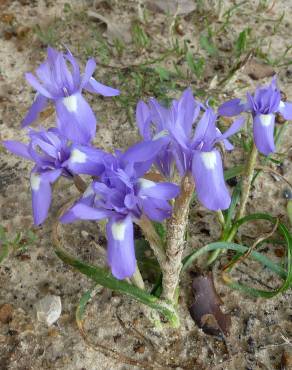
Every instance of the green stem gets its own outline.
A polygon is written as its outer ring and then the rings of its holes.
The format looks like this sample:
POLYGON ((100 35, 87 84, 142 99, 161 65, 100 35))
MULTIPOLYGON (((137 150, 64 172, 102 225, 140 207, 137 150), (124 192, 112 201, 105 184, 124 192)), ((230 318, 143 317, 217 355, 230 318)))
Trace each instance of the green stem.
POLYGON ((55 250, 56 255, 63 261, 87 276, 97 283, 107 288, 123 293, 148 306, 160 312, 168 321, 173 327, 179 327, 179 317, 173 305, 166 301, 163 301, 152 295, 124 281, 118 280, 111 275, 110 272, 97 266, 93 266, 85 263, 72 256, 62 249, 59 248, 55 250))
MULTIPOLYGON (((53 223, 52 230, 52 236, 53 246, 56 254, 64 263, 68 264, 97 283, 105 287, 127 295, 157 311, 165 317, 171 326, 175 328, 179 327, 180 323, 178 314, 173 304, 167 300, 162 300, 151 294, 125 281, 117 279, 106 269, 88 264, 76 258, 69 253, 62 247, 62 243, 59 237, 59 229, 60 225, 57 221, 53 223)), ((59 218, 68 205, 64 205, 59 212, 58 217, 59 218)))
POLYGON ((251 152, 246 167, 242 185, 241 194, 240 206, 236 216, 236 220, 240 219, 241 218, 245 215, 246 206, 248 199, 249 195, 255 167, 258 153, 255 143, 253 143, 252 151, 251 152))

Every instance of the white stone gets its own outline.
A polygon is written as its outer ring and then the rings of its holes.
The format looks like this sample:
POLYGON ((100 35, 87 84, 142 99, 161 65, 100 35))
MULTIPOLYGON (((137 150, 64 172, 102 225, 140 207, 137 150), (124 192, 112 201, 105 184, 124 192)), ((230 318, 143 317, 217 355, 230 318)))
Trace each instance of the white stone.
POLYGON ((117 223, 113 223, 111 227, 113 238, 118 241, 123 241, 125 238, 126 224, 122 222, 115 222, 117 223))
POLYGON ((46 324, 50 326, 58 320, 60 316, 62 311, 62 307, 61 300, 59 296, 49 295, 47 295, 35 304, 36 313, 38 321, 39 321, 46 324))
POLYGON ((85 163, 87 158, 86 154, 77 149, 73 149, 71 153, 70 160, 71 163, 85 163))
POLYGON ((41 180, 40 175, 36 173, 32 173, 30 179, 31 187, 33 191, 38 191, 40 187, 41 180))
POLYGON ((204 166, 209 170, 214 170, 215 167, 217 162, 216 153, 217 152, 212 151, 210 152, 201 152, 201 155, 200 153, 204 166))
POLYGON ((273 114, 261 114, 259 117, 260 122, 262 126, 267 127, 272 124, 273 120, 273 114))
POLYGON ((63 103, 66 108, 69 112, 76 112, 77 110, 77 97, 76 95, 73 95, 63 98, 63 103))

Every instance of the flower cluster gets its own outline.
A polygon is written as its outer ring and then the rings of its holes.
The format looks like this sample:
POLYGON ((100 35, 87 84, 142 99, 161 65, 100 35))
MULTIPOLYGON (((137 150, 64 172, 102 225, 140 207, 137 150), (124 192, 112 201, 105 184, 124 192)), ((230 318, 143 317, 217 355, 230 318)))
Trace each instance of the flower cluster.
POLYGON ((253 119, 253 130, 255 143, 260 153, 267 155, 275 151, 274 136, 275 114, 279 113, 283 115, 284 119, 288 120, 292 120, 292 103, 281 100, 281 93, 277 86, 276 77, 274 77, 270 85, 266 86, 258 87, 253 95, 247 92, 246 100, 234 99, 224 103, 219 107, 218 111, 220 115, 229 117, 238 115, 243 112, 251 112, 253 119))
POLYGON ((113 275, 119 279, 123 279, 132 276, 136 268, 133 232, 133 221, 140 219, 143 214, 152 220, 160 222, 171 216, 171 207, 167 200, 177 197, 179 190, 178 186, 171 183, 156 183, 142 177, 148 170, 156 154, 160 150, 161 140, 138 144, 124 153, 118 153, 101 157, 101 161, 104 165, 104 170, 98 180, 94 180, 89 186, 81 198, 61 219, 64 224, 78 219, 95 220, 108 219, 106 230, 108 242, 108 263, 111 267, 113 275))
POLYGON ((42 128, 38 130, 28 129, 29 144, 8 140, 3 143, 10 152, 35 162, 31 174, 32 205, 35 225, 41 225, 47 217, 51 201, 51 185, 61 176, 73 180, 74 176, 81 174, 91 176, 91 182, 79 200, 62 216, 61 221, 67 223, 77 220, 107 220, 106 232, 108 241, 108 263, 114 276, 120 280, 135 274, 136 262, 134 246, 133 223, 145 216, 152 221, 161 222, 170 217, 172 212, 170 200, 177 197, 180 191, 179 187, 171 182, 177 172, 181 177, 191 174, 194 180, 198 200, 207 208, 214 211, 228 209, 231 200, 224 180, 223 166, 220 148, 232 151, 233 147, 228 138, 239 131, 246 121, 244 117, 238 117, 223 134, 216 126, 219 115, 235 116, 245 112, 251 112, 254 120, 254 139, 259 151, 267 155, 275 150, 273 138, 275 113, 279 112, 287 119, 292 119, 292 104, 281 101, 281 95, 274 78, 270 86, 258 88, 254 95, 247 94, 247 101, 234 99, 221 105, 217 114, 207 103, 203 104, 194 98, 190 88, 186 89, 178 100, 173 100, 169 107, 165 107, 152 97, 147 104, 139 100, 136 111, 137 124, 143 140, 123 152, 108 153, 91 145, 96 131, 96 118, 90 106, 82 95, 83 90, 105 96, 118 96, 119 91, 98 82, 92 76, 96 66, 93 58, 87 62, 84 73, 80 73, 79 65, 69 50, 64 54, 49 47, 47 60, 36 69, 36 77, 30 73, 26 73, 27 80, 37 92, 33 103, 22 123, 22 127, 26 127, 35 121, 50 101, 54 105, 56 113, 56 126, 47 130, 42 128), (153 163, 167 181, 155 183, 146 176, 153 163))
POLYGON ((220 153, 216 146, 217 143, 222 142, 228 151, 234 148, 227 138, 240 130, 245 120, 241 117, 234 122, 223 135, 216 126, 217 115, 211 107, 206 107, 194 99, 191 89, 186 89, 179 100, 174 100, 169 108, 162 107, 155 99, 150 99, 148 105, 141 101, 137 105, 136 116, 140 133, 145 140, 158 137, 162 135, 167 138, 165 145, 161 150, 156 159, 156 166, 163 175, 167 177, 171 177, 175 165, 180 175, 184 176, 187 172, 191 172, 195 181, 197 195, 201 203, 206 207, 211 210, 227 209, 230 204, 230 196, 224 181, 222 161, 220 153))

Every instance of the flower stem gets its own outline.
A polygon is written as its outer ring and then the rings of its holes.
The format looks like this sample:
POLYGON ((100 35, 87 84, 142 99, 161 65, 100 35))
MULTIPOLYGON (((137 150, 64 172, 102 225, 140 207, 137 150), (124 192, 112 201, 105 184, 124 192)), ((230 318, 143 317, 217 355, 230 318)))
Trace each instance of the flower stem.
POLYGON ((87 187, 87 185, 82 179, 79 175, 74 175, 73 178, 74 184, 79 192, 82 193, 84 193, 87 187))
POLYGON ((175 294, 179 281, 179 277, 182 266, 181 260, 185 244, 185 233, 188 221, 189 208, 194 190, 194 182, 191 174, 186 174, 181 181, 181 193, 175 200, 171 218, 167 221, 166 250, 166 260, 162 267, 163 278, 162 283, 163 290, 162 295, 164 298, 172 302, 175 302, 175 294))
POLYGON ((255 167, 256 166, 257 156, 258 152, 254 142, 253 144, 252 151, 251 151, 246 167, 242 185, 241 194, 240 206, 236 216, 235 220, 237 220, 241 218, 245 215, 246 206, 248 199, 250 191, 252 181, 255 167))
POLYGON ((218 220, 220 224, 222 226, 222 230, 223 228, 224 230, 225 222, 224 216, 221 210, 217 210, 219 211, 216 211, 218 220))
MULTIPOLYGON (((241 193, 240 205, 237 213, 235 219, 235 221, 241 218, 245 215, 246 206, 248 199, 253 178, 254 172, 256 165, 258 150, 253 142, 253 147, 247 162, 244 173, 242 186, 241 193)), ((220 240, 223 241, 232 242, 236 234, 237 229, 233 226, 225 236, 224 229, 220 240)), ((213 263, 218 257, 221 253, 220 249, 213 251, 208 259, 207 264, 209 265, 213 263)), ((222 224, 222 217, 218 212, 218 218, 220 223, 222 224)), ((224 228, 224 223, 223 226, 224 228)))
POLYGON ((145 289, 145 287, 143 279, 140 271, 137 265, 136 268, 135 272, 130 279, 133 284, 134 285, 139 288, 143 290, 145 289))
POLYGON ((165 264, 166 260, 166 256, 163 242, 160 237, 157 233, 151 221, 144 215, 141 215, 143 216, 139 219, 135 221, 140 227, 142 230, 146 239, 149 243, 152 250, 153 250, 154 254, 157 259, 158 262, 161 267, 165 264))

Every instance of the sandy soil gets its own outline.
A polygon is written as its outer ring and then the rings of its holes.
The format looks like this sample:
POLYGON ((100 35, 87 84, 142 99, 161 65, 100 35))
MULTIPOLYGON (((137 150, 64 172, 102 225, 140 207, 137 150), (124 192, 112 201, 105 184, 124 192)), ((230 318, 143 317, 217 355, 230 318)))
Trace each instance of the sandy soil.
MULTIPOLYGON (((11 305, 12 319, 7 323, 0 323, 0 370, 29 370, 56 369, 60 370, 155 369, 161 368, 226 370, 279 369, 283 350, 291 351, 292 335, 292 291, 270 300, 252 298, 227 288, 220 278, 220 268, 226 261, 225 257, 214 266, 216 288, 224 303, 223 309, 232 315, 232 328, 229 337, 222 339, 206 335, 195 325, 188 312, 190 301, 190 278, 187 272, 183 278, 180 311, 182 326, 180 330, 167 329, 158 332, 145 317, 142 307, 134 301, 101 288, 88 307, 85 325, 89 346, 80 335, 75 322, 75 310, 81 295, 93 284, 84 277, 68 268, 55 256, 51 244, 50 233, 53 216, 60 205, 77 192, 62 180, 55 192, 51 216, 42 228, 33 228, 28 183, 30 164, 0 148, 0 223, 12 234, 21 231, 33 230, 37 241, 24 252, 14 249, 0 267, 0 306, 5 303, 11 305), (36 320, 34 304, 46 294, 60 295, 62 302, 62 315, 56 324, 48 328, 36 320)), ((56 43, 59 48, 63 42, 84 62, 87 58, 80 53, 83 43, 92 41, 87 25, 95 21, 85 20, 81 10, 93 10, 107 16, 115 17, 117 25, 129 23, 129 18, 137 18, 137 3, 130 1, 110 1, 110 8, 97 1, 17 1, 1 0, 0 5, 0 19, 1 37, 0 41, 1 65, 0 75, 1 91, 0 139, 25 139, 25 133, 20 127, 20 122, 35 95, 23 78, 24 72, 33 70, 45 56, 45 46, 31 29, 37 24, 47 31, 51 24, 58 37, 56 43), (69 3, 78 16, 64 11, 64 3, 69 3)), ((255 34, 264 38, 263 48, 274 59, 282 55, 289 43, 288 36, 292 31, 291 20, 292 0, 282 2, 272 2, 265 12, 255 12, 258 2, 248 1, 243 10, 231 18, 228 35, 217 43, 228 48, 235 34, 250 25, 255 34), (278 19, 285 10, 285 16, 274 35, 271 29, 274 25, 270 19, 278 19)), ((125 148, 139 139, 137 130, 127 119, 127 113, 113 102, 94 96, 87 96, 100 120, 100 124, 95 142, 103 149, 125 148)), ((105 263, 100 249, 106 242, 94 223, 78 223, 65 227, 66 245, 79 256, 92 263, 105 263)), ((288 186, 269 174, 262 174, 253 188, 248 210, 269 212, 287 222, 283 192, 288 186)), ((191 210, 189 232, 189 250, 219 239, 220 228, 214 216, 197 204, 191 210)), ((256 264, 248 261, 241 264, 234 276, 257 286, 259 281, 265 282, 265 288, 275 288, 279 283, 278 279, 256 264)), ((155 15, 155 23, 151 22, 153 15, 150 11, 146 30, 155 40, 153 48, 147 55, 153 58, 159 56, 159 46, 168 43, 168 25, 172 18, 160 13, 155 15)), ((184 31, 184 36, 177 35, 180 43, 189 39, 189 44, 198 47, 198 33, 205 19, 196 11, 190 15, 179 18, 184 31)), ((221 99, 236 93, 243 96, 247 87, 254 87, 258 82, 250 79, 242 69, 220 90, 221 99)), ((232 62, 232 55, 223 54, 208 63, 205 79, 200 82, 200 87, 207 88, 220 68, 226 73, 232 62)), ((287 156, 281 168, 282 174, 292 182, 291 163, 291 144, 292 126, 286 132, 281 149, 287 156)), ((138 63, 145 57, 144 52, 136 53, 128 45, 122 59, 112 57, 111 64, 125 66, 138 63)), ((291 100, 292 71, 288 65, 274 69, 278 72, 281 86, 291 100)), ((101 65, 95 74, 99 81, 117 83, 116 70, 106 68, 101 65)), ((271 228, 261 223, 244 228, 241 233, 243 238, 254 238, 271 228)), ((226 166, 242 161, 243 153, 237 148, 228 158, 226 166)), ((235 3, 224 0, 221 15, 235 3)), ((211 9, 217 11, 210 0, 205 18, 212 17, 211 9)), ((51 116, 41 123, 47 127, 53 122, 51 116)), ((270 255, 276 259, 274 247, 269 245, 270 255)), ((196 89, 196 79, 188 82, 196 89)), ((216 15, 213 24, 222 22, 216 15)), ((100 61, 97 51, 93 55, 100 61)), ((134 114, 132 105, 129 113, 134 114)))

